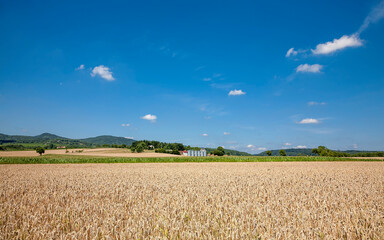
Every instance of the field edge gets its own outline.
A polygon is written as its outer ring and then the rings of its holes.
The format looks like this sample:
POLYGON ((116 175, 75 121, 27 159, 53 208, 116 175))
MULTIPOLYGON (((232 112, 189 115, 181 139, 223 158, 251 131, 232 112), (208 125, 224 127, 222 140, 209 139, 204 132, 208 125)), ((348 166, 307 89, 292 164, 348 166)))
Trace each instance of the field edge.
POLYGON ((358 161, 383 162, 383 159, 375 158, 368 159, 360 158, 323 157, 319 156, 299 156, 301 157, 293 156, 272 156, 268 157, 260 156, 239 156, 217 157, 113 157, 91 156, 80 156, 56 155, 51 155, 47 155, 32 157, 0 157, 0 164, 71 164, 94 163, 167 163, 200 162, 338 162, 354 162, 358 161))

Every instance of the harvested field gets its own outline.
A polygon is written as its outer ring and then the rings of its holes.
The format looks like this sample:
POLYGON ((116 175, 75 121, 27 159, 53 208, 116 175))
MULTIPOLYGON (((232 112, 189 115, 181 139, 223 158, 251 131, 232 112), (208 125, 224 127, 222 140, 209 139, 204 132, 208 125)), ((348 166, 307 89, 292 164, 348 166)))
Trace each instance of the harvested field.
MULTIPOLYGON (((95 149, 69 149, 67 154, 65 149, 46 150, 44 154, 64 155, 71 156, 71 155, 80 156, 89 156, 110 157, 124 157, 139 158, 162 157, 181 157, 180 155, 176 155, 163 153, 156 153, 153 151, 148 151, 141 153, 132 153, 129 149, 111 148, 99 148, 95 149)), ((30 157, 39 156, 39 154, 34 151, 0 151, 0 157, 30 157)))
POLYGON ((384 162, 274 162, 272 163, 195 163, 101 164, 21 165, 0 165, 0 239, 89 239, 93 238, 110 239, 142 239, 155 238, 188 239, 230 238, 237 239, 384 239, 384 162))

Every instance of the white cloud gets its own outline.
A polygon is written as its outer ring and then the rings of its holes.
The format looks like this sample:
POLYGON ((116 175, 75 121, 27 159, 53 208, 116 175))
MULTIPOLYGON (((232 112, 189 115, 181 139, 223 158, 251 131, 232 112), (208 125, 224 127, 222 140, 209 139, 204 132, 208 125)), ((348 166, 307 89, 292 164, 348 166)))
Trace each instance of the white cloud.
POLYGON ((368 15, 365 19, 359 30, 358 29, 357 34, 359 34, 361 33, 368 28, 371 23, 374 23, 378 21, 384 17, 384 0, 382 0, 368 15))
POLYGON ((353 144, 353 148, 356 149, 358 149, 358 145, 357 144, 353 144))
POLYGON ((230 135, 232 134, 228 132, 224 132, 224 135, 230 135))
POLYGON ((101 66, 94 67, 91 73, 91 76, 94 77, 97 75, 98 75, 104 79, 108 81, 112 81, 115 80, 112 75, 112 73, 109 68, 103 65, 99 65, 101 66))
POLYGON ((294 148, 299 149, 305 149, 308 147, 304 145, 299 145, 294 148))
POLYGON ((296 72, 305 72, 316 73, 320 73, 320 71, 323 67, 322 65, 316 64, 311 65, 307 64, 303 64, 299 65, 296 69, 296 72))
POLYGON ((209 78, 203 78, 203 81, 211 81, 213 79, 209 78))
POLYGON ((287 142, 283 144, 285 145, 283 146, 291 146, 292 144, 288 142, 287 142))
POLYGON ((77 68, 74 70, 83 70, 85 68, 84 64, 82 64, 77 68))
POLYGON ((153 122, 155 122, 157 118, 157 116, 156 115, 148 114, 140 118, 146 120, 153 122))
POLYGON ((242 91, 243 90, 238 90, 234 89, 236 90, 232 90, 227 94, 230 96, 235 96, 244 95, 247 93, 242 91))
POLYGON ((209 135, 206 133, 201 134, 202 136, 207 137, 209 135))
POLYGON ((260 151, 264 151, 268 149, 264 147, 257 147, 251 144, 250 144, 246 146, 248 147, 246 148, 250 148, 252 152, 253 151, 257 151, 255 150, 260 151))
POLYGON ((121 124, 122 127, 129 127, 131 125, 128 123, 126 124, 121 124))
POLYGON ((319 102, 311 101, 306 104, 309 106, 322 105, 326 105, 326 103, 324 102, 319 102))
POLYGON ((318 44, 315 49, 311 50, 313 54, 317 55, 324 54, 329 54, 339 50, 341 50, 348 47, 358 47, 363 45, 362 41, 357 34, 354 34, 349 36, 345 35, 338 39, 335 39, 332 41, 327 42, 322 44, 318 44))
POLYGON ((287 51, 286 56, 286 57, 290 57, 292 54, 292 56, 296 56, 298 53, 298 51, 295 51, 294 48, 291 48, 287 51))
POLYGON ((317 119, 309 118, 305 118, 307 119, 302 119, 302 120, 297 123, 299 124, 317 124, 321 122, 317 119))
POLYGON ((134 139, 134 137, 124 137, 127 139, 134 139))

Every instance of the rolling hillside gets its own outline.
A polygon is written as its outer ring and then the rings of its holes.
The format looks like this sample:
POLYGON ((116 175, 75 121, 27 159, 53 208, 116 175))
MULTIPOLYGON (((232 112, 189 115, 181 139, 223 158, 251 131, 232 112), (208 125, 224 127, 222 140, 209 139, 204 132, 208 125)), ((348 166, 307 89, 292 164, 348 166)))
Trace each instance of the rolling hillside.
POLYGON ((102 135, 104 136, 90 137, 92 138, 79 139, 79 141, 97 145, 101 145, 106 144, 110 145, 115 144, 120 145, 124 144, 128 146, 132 145, 132 144, 135 140, 122 137, 118 137, 107 135, 102 135))
POLYGON ((4 134, 0 134, 0 141, 1 149, 14 150, 20 150, 33 149, 39 146, 41 146, 47 149, 54 149, 60 146, 65 146, 68 148, 78 148, 97 147, 106 144, 110 145, 115 144, 119 145, 124 144, 130 146, 134 140, 121 137, 107 136, 101 136, 89 138, 81 139, 72 139, 63 137, 49 133, 45 133, 35 136, 8 135, 4 134))
MULTIPOLYGON (((311 148, 307 148, 305 149, 284 149, 286 152, 287 156, 317 156, 317 154, 312 153, 312 149, 311 148)), ((351 154, 367 153, 374 152, 378 152, 376 151, 368 151, 350 150, 346 150, 344 151, 340 151, 338 152, 343 152, 353 155, 351 154)), ((272 156, 277 156, 281 155, 279 153, 280 149, 276 149, 278 150, 271 150, 272 152, 272 156)), ((258 154, 255 154, 255 156, 267 156, 266 151, 263 152, 258 154)))

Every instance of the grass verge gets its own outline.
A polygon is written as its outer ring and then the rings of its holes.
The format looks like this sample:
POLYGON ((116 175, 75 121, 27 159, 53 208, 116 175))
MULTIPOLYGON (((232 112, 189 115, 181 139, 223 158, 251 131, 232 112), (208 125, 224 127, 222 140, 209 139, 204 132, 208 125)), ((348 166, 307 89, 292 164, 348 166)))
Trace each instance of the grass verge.
POLYGON ((0 157, 0 164, 57 164, 80 163, 161 163, 184 162, 301 162, 324 161, 384 161, 379 159, 357 159, 334 157, 306 156, 295 157, 289 156, 284 157, 276 156, 269 157, 261 156, 241 156, 219 157, 174 157, 170 158, 166 157, 156 158, 138 158, 116 157, 107 157, 85 156, 52 155, 47 154, 42 156, 34 157, 0 157))

